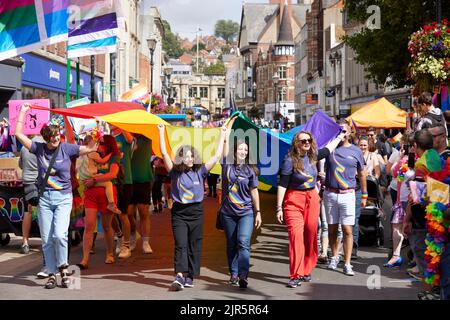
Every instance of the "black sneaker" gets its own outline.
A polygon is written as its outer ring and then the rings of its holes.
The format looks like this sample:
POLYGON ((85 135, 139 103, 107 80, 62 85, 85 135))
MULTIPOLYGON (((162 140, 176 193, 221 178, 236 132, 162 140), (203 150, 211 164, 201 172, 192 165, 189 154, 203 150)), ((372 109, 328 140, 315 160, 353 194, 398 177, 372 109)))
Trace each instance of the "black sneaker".
POLYGON ((301 280, 299 279, 290 279, 287 285, 287 287, 291 288, 295 288, 299 286, 301 286, 301 280))
POLYGON ((248 285, 248 280, 244 278, 240 278, 238 284, 239 282, 239 288, 242 289, 246 289, 248 285))
POLYGON ((184 277, 177 275, 175 279, 171 285, 172 292, 173 291, 179 291, 183 290, 185 282, 185 281, 184 277))
POLYGON ((311 282, 312 278, 311 275, 307 275, 306 276, 302 276, 298 279, 302 282, 311 282))

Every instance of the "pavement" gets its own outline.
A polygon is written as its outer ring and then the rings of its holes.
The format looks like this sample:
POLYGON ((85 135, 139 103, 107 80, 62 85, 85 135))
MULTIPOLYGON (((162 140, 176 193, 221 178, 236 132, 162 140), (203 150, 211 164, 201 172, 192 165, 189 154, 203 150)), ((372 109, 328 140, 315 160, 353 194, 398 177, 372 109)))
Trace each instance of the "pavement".
MULTIPOLYGON (((312 274, 312 281, 294 289, 286 288, 289 276, 288 239, 286 227, 275 222, 275 195, 265 193, 261 193, 261 202, 263 227, 252 236, 251 257, 251 264, 248 289, 244 290, 231 286, 227 282, 229 278, 226 257, 224 232, 215 229, 216 212, 218 205, 217 199, 205 198, 205 219, 201 275, 194 280, 195 287, 176 292, 168 290, 174 277, 173 268, 174 243, 170 220, 170 212, 167 208, 160 214, 151 214, 151 234, 150 243, 153 249, 154 254, 142 254, 140 241, 131 258, 124 260, 117 259, 114 265, 104 265, 104 243, 100 234, 96 242, 96 253, 92 255, 88 270, 82 270, 76 290, 57 288, 48 291, 43 288, 46 280, 37 279, 35 275, 41 269, 40 239, 34 237, 30 242, 32 249, 29 255, 18 254, 22 238, 13 236, 9 245, 0 248, 0 299, 47 300, 59 299, 68 300, 118 299, 123 300, 293 300, 373 300, 417 300, 417 293, 420 289, 420 284, 406 274, 406 264, 399 268, 387 269, 382 266, 387 260, 389 250, 385 248, 363 247, 359 249, 359 259, 352 262, 356 275, 352 277, 342 274, 342 265, 335 271, 328 270, 325 265, 317 265, 312 274)), ((72 248, 70 263, 75 264, 81 260, 81 245, 72 248)), ((386 218, 386 238, 389 239, 388 222, 386 218)), ((391 203, 385 203, 385 210, 389 209, 391 203)))

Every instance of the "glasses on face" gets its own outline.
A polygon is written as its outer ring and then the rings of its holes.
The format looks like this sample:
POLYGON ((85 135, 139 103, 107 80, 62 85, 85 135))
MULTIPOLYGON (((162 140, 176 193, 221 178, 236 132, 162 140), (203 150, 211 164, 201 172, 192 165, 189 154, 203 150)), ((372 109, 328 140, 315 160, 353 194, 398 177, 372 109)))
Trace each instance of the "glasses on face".
POLYGON ((311 144, 312 143, 312 139, 303 139, 299 140, 301 144, 311 144))
POLYGON ((368 134, 369 137, 373 137, 375 135, 373 134, 368 134))

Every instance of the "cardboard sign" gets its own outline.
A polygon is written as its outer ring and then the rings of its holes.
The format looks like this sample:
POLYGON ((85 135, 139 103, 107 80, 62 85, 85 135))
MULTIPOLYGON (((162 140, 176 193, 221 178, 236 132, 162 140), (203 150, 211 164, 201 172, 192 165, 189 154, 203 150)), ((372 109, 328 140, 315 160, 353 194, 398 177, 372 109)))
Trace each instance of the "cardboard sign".
MULTIPOLYGON (((34 135, 39 134, 41 129, 44 124, 47 124, 50 118, 50 112, 45 110, 40 110, 31 108, 26 114, 23 130, 24 135, 34 135)), ((8 104, 9 108, 10 135, 14 135, 17 120, 21 107, 24 103, 28 103, 32 105, 50 108, 50 103, 49 99, 37 99, 33 100, 9 100, 8 104)))
POLYGON ((432 178, 428 177, 427 180, 427 195, 430 201, 433 202, 440 202, 444 204, 448 204, 449 202, 449 194, 450 190, 449 185, 446 184, 432 178))

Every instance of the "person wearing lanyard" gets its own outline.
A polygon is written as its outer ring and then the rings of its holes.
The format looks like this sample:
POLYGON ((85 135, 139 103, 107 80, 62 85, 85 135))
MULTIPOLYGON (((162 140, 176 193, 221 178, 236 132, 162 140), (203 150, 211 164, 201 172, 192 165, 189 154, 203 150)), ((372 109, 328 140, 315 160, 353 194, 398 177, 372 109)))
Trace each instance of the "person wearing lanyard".
POLYGON ((289 243, 290 279, 287 286, 293 288, 300 286, 302 281, 307 282, 311 281, 311 273, 317 262, 318 254, 317 234, 320 209, 320 199, 316 189, 317 171, 316 163, 330 154, 344 138, 345 132, 341 134, 324 148, 317 151, 317 145, 310 132, 300 131, 294 136, 292 145, 280 168, 280 180, 277 193, 277 219, 281 225, 284 219, 288 227, 289 243))
POLYGON ((250 164, 249 157, 249 144, 242 140, 238 141, 234 144, 233 155, 228 159, 228 144, 229 137, 227 137, 224 147, 224 152, 222 164, 222 190, 221 217, 227 241, 227 254, 229 270, 231 275, 229 283, 235 285, 239 284, 240 289, 245 289, 248 285, 248 276, 250 264, 250 242, 254 226, 259 229, 262 223, 260 209, 258 186, 258 167, 254 164, 250 164))
POLYGON ((350 263, 353 244, 353 228, 356 219, 355 206, 356 173, 361 184, 361 207, 364 208, 367 200, 367 186, 363 155, 361 150, 349 142, 351 133, 349 125, 345 122, 340 125, 346 132, 345 138, 338 148, 327 157, 325 166, 326 172, 325 189, 323 199, 328 223, 330 244, 332 253, 332 257, 328 268, 334 270, 336 269, 340 259, 338 254, 339 242, 337 237, 339 224, 341 224, 344 235, 344 256, 345 262, 343 273, 349 276, 354 276, 353 268, 350 263))
POLYGON ((172 227, 175 243, 175 248, 174 261, 176 277, 171 286, 172 291, 177 291, 181 290, 185 287, 194 287, 193 282, 194 276, 200 275, 200 262, 203 233, 203 226, 204 214, 203 210, 204 190, 204 180, 209 172, 219 159, 222 154, 223 148, 223 144, 227 130, 225 126, 222 128, 218 146, 215 155, 209 159, 208 163, 203 164, 199 155, 193 146, 181 146, 175 153, 175 158, 173 162, 166 149, 166 145, 164 128, 164 124, 159 124, 158 128, 160 140, 160 150, 163 157, 164 163, 171 179, 172 186, 171 191, 174 202, 172 209, 172 227))

